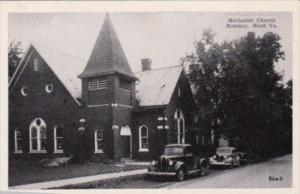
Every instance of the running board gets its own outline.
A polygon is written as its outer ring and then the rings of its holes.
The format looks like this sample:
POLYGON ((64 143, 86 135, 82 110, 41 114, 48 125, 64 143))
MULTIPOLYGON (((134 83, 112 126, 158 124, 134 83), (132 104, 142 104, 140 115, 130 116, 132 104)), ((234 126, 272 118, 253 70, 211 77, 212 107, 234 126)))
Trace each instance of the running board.
POLYGON ((201 172, 201 169, 197 169, 195 170, 191 170, 187 172, 187 175, 195 174, 201 172))

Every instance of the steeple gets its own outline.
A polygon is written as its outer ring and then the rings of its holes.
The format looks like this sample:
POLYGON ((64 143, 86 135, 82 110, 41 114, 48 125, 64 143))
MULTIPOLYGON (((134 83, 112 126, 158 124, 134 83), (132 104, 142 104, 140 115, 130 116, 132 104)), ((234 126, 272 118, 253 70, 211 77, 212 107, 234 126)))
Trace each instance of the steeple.
POLYGON ((134 80, 137 79, 131 69, 127 60, 124 52, 109 16, 107 13, 101 29, 91 53, 90 57, 84 70, 78 77, 81 78, 91 77, 112 74, 117 73, 127 77, 134 80))

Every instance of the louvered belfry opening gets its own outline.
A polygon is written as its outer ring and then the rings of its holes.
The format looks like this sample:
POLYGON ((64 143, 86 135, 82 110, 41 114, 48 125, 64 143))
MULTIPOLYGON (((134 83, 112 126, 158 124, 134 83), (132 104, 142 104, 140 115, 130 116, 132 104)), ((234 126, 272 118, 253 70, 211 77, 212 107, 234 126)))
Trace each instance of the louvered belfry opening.
POLYGON ((93 48, 86 66, 83 71, 78 77, 82 79, 82 100, 88 105, 95 106, 93 105, 116 103, 124 103, 130 105, 134 97, 133 91, 134 83, 137 79, 135 75, 132 71, 128 62, 125 54, 108 13, 105 18, 100 31, 93 48), (125 101, 119 97, 119 93, 124 94, 125 96, 125 101), (123 91, 118 92, 119 88, 123 91))

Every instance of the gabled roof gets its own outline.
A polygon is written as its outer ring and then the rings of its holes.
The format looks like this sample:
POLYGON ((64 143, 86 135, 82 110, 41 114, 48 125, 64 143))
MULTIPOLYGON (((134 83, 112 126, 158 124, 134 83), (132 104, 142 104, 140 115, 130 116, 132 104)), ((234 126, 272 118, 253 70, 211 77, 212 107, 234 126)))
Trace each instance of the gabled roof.
MULTIPOLYGON (((154 106, 167 105, 169 102, 175 89, 177 83, 179 79, 180 75, 183 70, 183 66, 173 66, 164 68, 138 72, 136 74, 139 81, 136 87, 136 97, 139 102, 139 106, 154 106)), ((34 48, 43 59, 61 82, 72 96, 76 102, 80 105, 79 99, 82 93, 81 80, 77 77, 83 69, 86 63, 84 60, 50 48, 39 44, 32 44, 28 50, 33 50, 34 48)), ((21 62, 15 73, 10 81, 10 87, 16 83, 22 72, 24 68, 20 67, 27 63, 21 62)), ((26 52, 23 58, 30 57, 30 52, 26 52)))
POLYGON ((81 78, 90 77, 99 75, 103 75, 117 73, 130 77, 128 78, 136 79, 136 78, 130 67, 124 52, 117 35, 115 31, 110 18, 107 14, 95 44, 93 48, 89 59, 87 65, 84 70, 79 76, 81 78))
POLYGON ((135 73, 138 78, 139 78, 139 82, 136 86, 136 97, 139 102, 139 106, 151 106, 164 105, 168 104, 170 100, 175 89, 177 83, 179 79, 180 75, 183 70, 183 66, 175 66, 171 67, 138 72, 135 73))
MULTIPOLYGON (((50 48, 36 43, 31 45, 28 50, 34 48, 43 59, 61 82, 68 91, 78 104, 80 104, 77 98, 81 98, 81 80, 77 77, 83 69, 86 63, 86 61, 76 57, 67 54, 50 48)), ((13 76, 12 79, 10 83, 17 81, 18 77, 20 77, 20 74, 23 68, 21 67, 22 63, 21 63, 19 68, 16 70, 15 74, 18 74, 19 76, 13 76)), ((28 51, 23 57, 24 58, 28 56, 28 51)))

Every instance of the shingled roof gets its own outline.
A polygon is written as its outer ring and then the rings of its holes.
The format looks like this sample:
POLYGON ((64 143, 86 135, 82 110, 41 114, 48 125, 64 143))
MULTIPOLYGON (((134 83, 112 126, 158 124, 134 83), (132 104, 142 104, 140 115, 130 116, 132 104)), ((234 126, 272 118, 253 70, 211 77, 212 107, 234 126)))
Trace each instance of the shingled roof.
POLYGON ((121 74, 133 79, 137 79, 136 78, 129 65, 124 52, 117 35, 115 31, 110 18, 108 14, 107 14, 98 37, 94 46, 87 64, 83 72, 79 76, 79 78, 82 78, 108 74, 117 73, 121 74))
POLYGON ((175 89, 176 85, 183 70, 183 66, 174 66, 168 67, 158 69, 154 69, 147 71, 135 72, 140 81, 136 86, 136 97, 139 102, 139 106, 150 106, 167 105, 169 102, 175 89))

